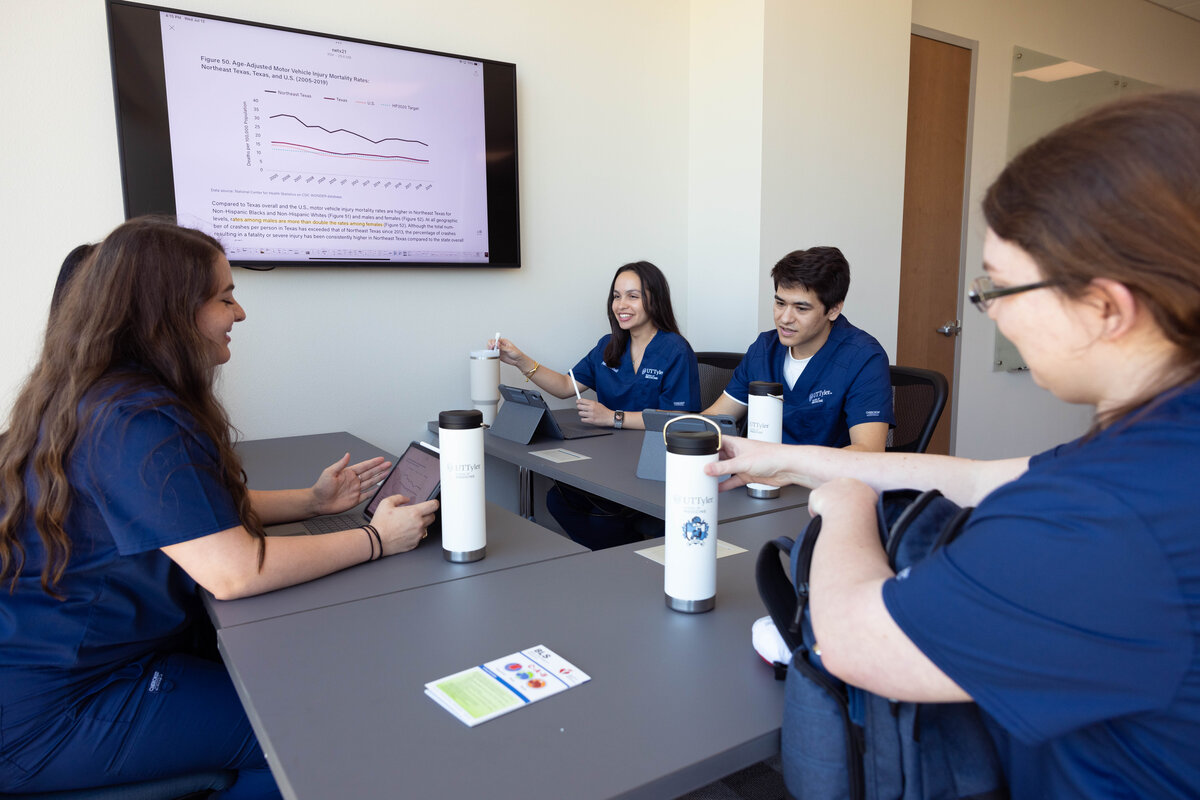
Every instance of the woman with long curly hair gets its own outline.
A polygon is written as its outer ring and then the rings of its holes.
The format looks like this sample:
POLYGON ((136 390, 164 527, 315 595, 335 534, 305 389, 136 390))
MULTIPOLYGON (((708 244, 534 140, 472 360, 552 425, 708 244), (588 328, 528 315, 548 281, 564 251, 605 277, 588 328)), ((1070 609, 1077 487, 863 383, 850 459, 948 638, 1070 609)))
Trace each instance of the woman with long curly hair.
POLYGON ((225 600, 280 588, 415 546, 432 520, 437 501, 401 507, 402 498, 386 499, 372 521, 379 538, 363 528, 305 537, 264 537, 263 525, 347 510, 365 498, 389 466, 380 457, 350 466, 348 454, 324 471, 311 488, 276 492, 249 491, 233 442, 233 428, 213 389, 216 368, 230 358, 231 329, 246 315, 234 297, 231 267, 215 239, 166 220, 140 217, 118 227, 81 262, 50 316, 40 359, 20 392, 0 444, 0 787, 7 791, 43 792, 131 782, 218 769, 238 770, 238 779, 223 797, 277 798, 278 791, 223 665, 197 654, 196 640, 206 624, 196 585, 225 600))

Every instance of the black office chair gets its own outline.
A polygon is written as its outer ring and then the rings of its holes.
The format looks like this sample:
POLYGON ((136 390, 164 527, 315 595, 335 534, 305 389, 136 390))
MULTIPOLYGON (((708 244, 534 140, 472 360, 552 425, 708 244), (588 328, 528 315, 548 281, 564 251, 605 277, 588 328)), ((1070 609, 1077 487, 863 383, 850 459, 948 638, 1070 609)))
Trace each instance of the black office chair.
POLYGON ((949 391, 947 380, 940 372, 913 367, 891 366, 890 370, 896 426, 889 431, 886 450, 890 452, 924 452, 928 446, 934 430, 945 406, 949 391))
POLYGON ((744 353, 707 351, 696 353, 699 369, 700 391, 701 397, 700 410, 702 411, 710 406, 720 397, 733 373, 743 358, 744 353))
POLYGON ((64 791, 56 791, 41 793, 0 793, 0 800, 200 800, 208 797, 210 793, 230 788, 236 780, 236 772, 231 770, 215 770, 213 771, 120 785, 64 791))

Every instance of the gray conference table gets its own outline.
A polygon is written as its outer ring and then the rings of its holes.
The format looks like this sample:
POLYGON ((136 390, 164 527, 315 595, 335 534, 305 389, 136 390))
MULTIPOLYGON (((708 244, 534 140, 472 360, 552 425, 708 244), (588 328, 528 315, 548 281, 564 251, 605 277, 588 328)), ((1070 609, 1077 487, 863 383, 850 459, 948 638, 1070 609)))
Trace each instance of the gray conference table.
POLYGON ((784 687, 750 646, 750 624, 764 612, 754 584, 754 566, 760 544, 779 533, 796 534, 807 518, 806 509, 798 508, 720 525, 719 537, 749 551, 719 560, 717 608, 706 614, 684 615, 664 607, 662 566, 636 553, 643 543, 513 568, 219 630, 220 649, 285 797, 297 800, 397 797, 590 798, 668 798, 691 790, 777 753, 784 687), (591 682, 470 729, 423 694, 424 683, 537 644, 544 644, 592 676, 591 682))
MULTIPOLYGON (((500 437, 489 431, 485 432, 485 450, 487 454, 516 465, 520 470, 520 514, 529 518, 532 507, 532 486, 528 473, 534 472, 661 519, 665 513, 665 486, 664 482, 638 478, 636 472, 645 431, 615 430, 609 435, 567 440, 549 439, 538 433, 530 444, 523 444, 500 437), (585 460, 558 463, 536 455, 538 451, 564 449, 586 456, 585 460)), ((809 489, 797 486, 784 486, 778 499, 752 499, 743 489, 723 495, 719 510, 719 522, 723 523, 807 505, 809 489)), ((557 418, 578 422, 577 412, 571 408, 553 411, 557 418)), ((429 422, 429 429, 436 434, 438 424, 429 422)))
MULTIPOLYGON (((359 565, 310 582, 243 599, 221 602, 204 593, 209 614, 218 629, 447 581, 451 581, 532 562, 591 552, 585 547, 533 523, 495 504, 486 504, 487 558, 468 564, 453 564, 444 560, 437 535, 432 535, 410 552, 359 565)), ((391 460, 395 457, 346 432, 246 441, 237 446, 252 489, 280 489, 311 485, 321 470, 349 451, 352 464, 381 454, 391 460)))

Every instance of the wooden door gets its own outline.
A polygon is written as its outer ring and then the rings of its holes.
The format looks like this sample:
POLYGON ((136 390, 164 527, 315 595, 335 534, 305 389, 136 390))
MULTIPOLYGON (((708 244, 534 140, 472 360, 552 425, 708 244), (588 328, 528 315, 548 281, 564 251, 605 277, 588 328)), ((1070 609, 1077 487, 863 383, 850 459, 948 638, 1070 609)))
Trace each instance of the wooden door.
MULTIPOLYGON (((948 337, 937 329, 960 324, 960 256, 964 216, 963 202, 970 100, 971 50, 914 34, 911 38, 910 76, 897 349, 897 364, 937 370, 948 378, 952 400, 957 384, 955 357, 957 331, 948 337)), ((949 453, 952 404, 948 401, 928 449, 932 453, 949 453)))

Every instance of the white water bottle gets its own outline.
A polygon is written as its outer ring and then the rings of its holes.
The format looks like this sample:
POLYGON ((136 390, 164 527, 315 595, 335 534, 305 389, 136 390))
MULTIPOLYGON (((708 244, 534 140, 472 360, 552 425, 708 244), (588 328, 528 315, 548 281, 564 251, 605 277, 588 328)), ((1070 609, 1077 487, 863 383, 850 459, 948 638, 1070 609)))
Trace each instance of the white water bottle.
POLYGON ((484 444, 481 412, 477 409, 443 411, 438 414, 440 459, 442 547, 444 559, 453 562, 472 562, 484 558, 486 551, 484 444))
POLYGON ((666 447, 664 592, 667 607, 685 613, 699 613, 708 611, 715 607, 718 515, 718 480, 704 473, 704 466, 717 460, 720 447, 720 432, 714 423, 712 431, 668 431, 672 421, 697 417, 681 416, 668 422, 663 431, 666 447))
POLYGON ((483 424, 489 426, 494 422, 500 397, 499 388, 499 350, 475 350, 470 352, 470 388, 472 405, 482 413, 483 424))
MULTIPOLYGON (((749 383, 747 439, 781 444, 783 429, 783 386, 779 382, 753 381, 749 383)), ((748 483, 746 487, 748 496, 759 499, 769 499, 778 497, 781 491, 779 487, 758 483, 748 483)))

